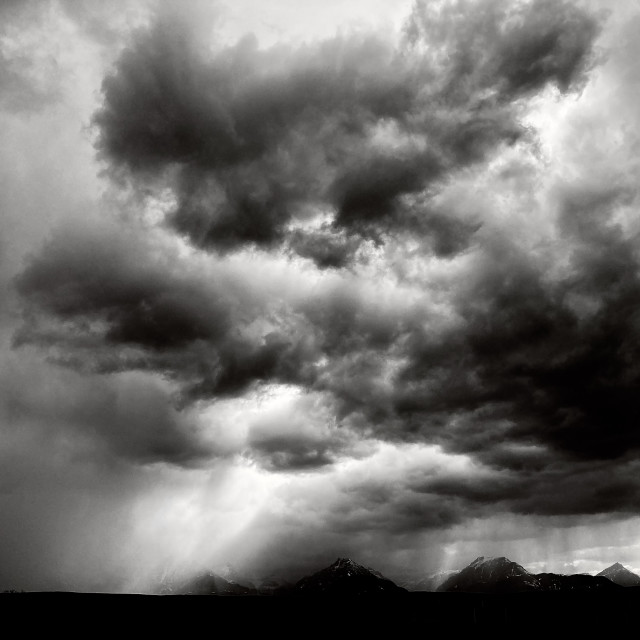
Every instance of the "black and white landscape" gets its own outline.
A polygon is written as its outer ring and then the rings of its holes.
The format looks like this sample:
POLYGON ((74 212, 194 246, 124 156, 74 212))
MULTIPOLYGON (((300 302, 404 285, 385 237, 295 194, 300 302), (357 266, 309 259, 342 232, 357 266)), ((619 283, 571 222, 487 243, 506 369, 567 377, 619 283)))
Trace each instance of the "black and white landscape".
POLYGON ((14 602, 41 593, 143 594, 170 603, 164 596, 246 596, 296 611, 322 596, 374 596, 431 607, 432 614, 475 620, 489 611, 503 622, 524 602, 631 600, 640 582, 640 40, 640 6, 633 0, 123 0, 0 0, 0 589, 14 602))

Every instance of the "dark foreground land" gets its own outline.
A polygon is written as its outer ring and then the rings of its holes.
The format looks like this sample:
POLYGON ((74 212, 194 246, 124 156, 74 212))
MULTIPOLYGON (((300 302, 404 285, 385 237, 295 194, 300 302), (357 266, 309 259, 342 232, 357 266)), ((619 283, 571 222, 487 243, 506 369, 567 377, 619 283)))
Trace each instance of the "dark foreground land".
POLYGON ((0 614, 5 625, 15 623, 22 633, 59 630, 85 636, 100 632, 179 632, 183 635, 191 630, 206 629, 213 634, 275 633, 277 637, 325 636, 342 637, 348 634, 391 634, 391 638, 406 634, 425 637, 438 630, 454 631, 474 627, 499 630, 520 636, 533 629, 546 631, 552 638, 557 631, 587 631, 635 628, 640 618, 640 588, 629 588, 613 596, 594 593, 520 593, 503 595, 467 593, 409 593, 403 596, 344 598, 322 597, 281 597, 157 596, 54 592, 40 593, 0 593, 0 614))

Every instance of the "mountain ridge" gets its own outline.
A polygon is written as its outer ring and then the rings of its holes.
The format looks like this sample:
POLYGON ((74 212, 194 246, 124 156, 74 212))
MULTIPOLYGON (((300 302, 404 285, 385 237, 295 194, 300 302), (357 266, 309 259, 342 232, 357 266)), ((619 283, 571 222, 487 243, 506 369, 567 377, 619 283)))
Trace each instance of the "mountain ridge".
POLYGON ((257 595, 257 590, 252 586, 246 586, 231 580, 227 580, 218 574, 211 571, 203 571, 192 577, 187 579, 167 581, 160 587, 160 595, 204 595, 227 596, 236 596, 257 595))
POLYGON ((406 581, 396 584, 375 569, 361 565, 349 558, 339 557, 330 565, 302 578, 293 584, 280 581, 270 574, 269 579, 259 579, 242 574, 229 565, 218 571, 205 570, 189 578, 164 578, 153 592, 164 595, 371 595, 438 592, 510 593, 536 591, 612 591, 627 587, 640 587, 640 577, 617 562, 596 575, 578 574, 532 573, 519 564, 503 556, 489 557, 480 555, 460 571, 441 571, 418 580, 406 581))
POLYGON ((622 587, 605 576, 593 576, 586 574, 579 574, 569 575, 549 573, 532 574, 520 565, 505 557, 489 558, 480 556, 459 572, 446 580, 436 591, 445 592, 509 593, 537 591, 613 591, 622 587))

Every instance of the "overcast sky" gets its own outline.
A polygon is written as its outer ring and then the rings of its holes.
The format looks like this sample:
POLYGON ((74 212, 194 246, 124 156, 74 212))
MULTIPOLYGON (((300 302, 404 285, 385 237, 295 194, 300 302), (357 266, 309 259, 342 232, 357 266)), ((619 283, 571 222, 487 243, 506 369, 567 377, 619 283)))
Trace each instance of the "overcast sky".
POLYGON ((640 6, 637 1, 491 0, 281 0, 72 2, 1 0, 0 13, 0 588, 146 590, 162 576, 233 565, 250 574, 274 572, 295 579, 346 555, 395 579, 462 567, 479 555, 504 555, 534 571, 594 572, 617 561, 640 571, 640 130, 640 6))

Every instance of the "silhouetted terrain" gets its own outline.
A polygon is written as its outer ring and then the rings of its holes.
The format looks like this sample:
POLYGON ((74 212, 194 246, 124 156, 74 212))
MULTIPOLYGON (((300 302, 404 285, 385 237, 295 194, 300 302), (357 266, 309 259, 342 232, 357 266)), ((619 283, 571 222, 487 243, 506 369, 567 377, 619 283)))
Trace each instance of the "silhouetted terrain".
POLYGON ((72 634, 89 634, 97 623, 102 632, 129 633, 137 631, 146 633, 193 632, 203 629, 219 630, 227 627, 240 634, 274 632, 280 637, 291 637, 345 634, 388 634, 398 638, 442 630, 456 637, 457 630, 473 628, 511 632, 536 629, 552 635, 560 629, 573 633, 577 630, 624 629, 637 623, 640 588, 632 587, 614 592, 534 592, 498 594, 424 592, 406 593, 400 596, 314 598, 167 596, 55 593, 0 594, 0 605, 5 625, 14 624, 21 633, 49 632, 56 627, 72 634))
POLYGON ((161 594, 164 595, 212 595, 235 596, 257 595, 257 590, 250 586, 241 585, 234 581, 230 581, 212 572, 207 572, 196 576, 192 579, 171 583, 165 584, 161 594))
POLYGON ((623 587, 611 581, 607 575, 631 580, 635 575, 617 563, 597 576, 585 575, 533 574, 509 559, 479 557, 462 570, 451 575, 437 592, 410 592, 398 586, 378 572, 345 558, 339 558, 331 565, 300 580, 293 586, 273 586, 266 593, 283 597, 261 597, 261 591, 226 579, 212 572, 202 573, 188 580, 174 581, 159 595, 58 592, 7 592, 0 595, 0 607, 6 624, 18 624, 22 633, 48 632, 63 623, 65 632, 87 633, 86 620, 98 621, 101 631, 121 632, 125 620, 128 632, 139 630, 146 633, 230 628, 241 634, 275 632, 284 637, 310 633, 314 636, 339 633, 376 634, 387 633, 397 637, 441 629, 454 634, 457 630, 475 627, 491 630, 535 629, 552 634, 562 629, 568 632, 621 629, 636 624, 640 593, 640 586, 623 587))
POLYGON ((533 591, 617 591, 623 587, 604 576, 592 576, 587 574, 567 575, 549 573, 531 574, 520 565, 504 557, 488 558, 480 556, 461 571, 451 576, 439 587, 437 591, 454 592, 500 593, 513 593, 533 591))

